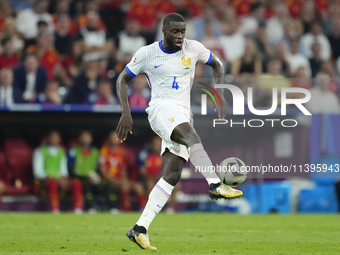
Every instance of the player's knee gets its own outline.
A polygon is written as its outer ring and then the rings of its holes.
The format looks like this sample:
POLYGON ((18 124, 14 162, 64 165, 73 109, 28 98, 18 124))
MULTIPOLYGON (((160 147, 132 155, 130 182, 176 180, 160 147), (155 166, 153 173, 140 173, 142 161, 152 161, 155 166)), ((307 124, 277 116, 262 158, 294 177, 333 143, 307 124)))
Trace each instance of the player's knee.
POLYGON ((172 171, 166 171, 168 172, 164 173, 163 178, 165 181, 174 186, 179 182, 181 175, 181 170, 183 170, 179 167, 176 167, 171 170, 172 171))

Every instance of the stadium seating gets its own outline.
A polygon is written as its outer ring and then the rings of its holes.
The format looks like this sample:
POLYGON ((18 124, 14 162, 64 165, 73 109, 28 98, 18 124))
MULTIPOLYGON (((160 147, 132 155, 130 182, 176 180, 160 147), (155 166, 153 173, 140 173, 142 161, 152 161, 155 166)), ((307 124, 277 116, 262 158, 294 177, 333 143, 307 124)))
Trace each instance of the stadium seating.
POLYGON ((8 182, 8 173, 6 161, 5 156, 3 152, 4 151, 0 151, 0 180, 1 180, 6 183, 8 182))
POLYGON ((32 149, 28 146, 24 140, 20 139, 9 139, 5 142, 4 149, 4 154, 7 160, 8 167, 6 173, 7 171, 7 179, 8 185, 6 185, 5 194, 9 195, 24 194, 29 193, 32 187, 32 149), (22 183, 19 185, 15 185, 16 180, 22 183))
POLYGON ((259 189, 260 194, 259 195, 260 199, 259 210, 260 213, 290 213, 290 193, 291 185, 287 183, 283 182, 272 182, 268 183, 265 183, 260 186, 259 189))
POLYGON ((302 190, 300 194, 299 211, 303 213, 336 213, 338 209, 338 205, 335 193, 335 185, 320 185, 312 190, 302 190))

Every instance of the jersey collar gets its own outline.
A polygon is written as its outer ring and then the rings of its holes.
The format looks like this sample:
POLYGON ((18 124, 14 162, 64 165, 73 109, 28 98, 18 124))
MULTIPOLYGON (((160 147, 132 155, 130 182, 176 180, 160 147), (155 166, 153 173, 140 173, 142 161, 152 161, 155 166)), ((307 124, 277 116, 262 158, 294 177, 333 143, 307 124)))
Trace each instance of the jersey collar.
POLYGON ((176 53, 178 51, 169 51, 163 48, 165 47, 162 46, 162 42, 164 40, 159 41, 159 46, 161 50, 165 53, 170 54, 176 53))

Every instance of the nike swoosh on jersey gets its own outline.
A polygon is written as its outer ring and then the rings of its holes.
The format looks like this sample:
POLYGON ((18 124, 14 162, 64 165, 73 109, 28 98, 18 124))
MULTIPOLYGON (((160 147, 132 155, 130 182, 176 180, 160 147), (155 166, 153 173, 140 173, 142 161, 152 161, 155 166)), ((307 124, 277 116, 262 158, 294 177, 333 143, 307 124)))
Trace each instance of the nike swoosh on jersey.
POLYGON ((154 68, 157 68, 165 64, 162 64, 157 66, 155 64, 154 68))

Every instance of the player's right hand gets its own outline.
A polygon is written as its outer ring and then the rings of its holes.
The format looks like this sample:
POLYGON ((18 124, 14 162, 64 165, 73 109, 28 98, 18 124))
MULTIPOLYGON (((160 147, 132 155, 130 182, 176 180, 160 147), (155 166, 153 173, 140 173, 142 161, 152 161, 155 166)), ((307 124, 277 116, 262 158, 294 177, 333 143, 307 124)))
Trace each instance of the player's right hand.
POLYGON ((125 141, 127 139, 128 133, 132 134, 132 129, 133 123, 131 113, 122 113, 122 114, 117 127, 116 130, 117 139, 121 142, 125 141))

